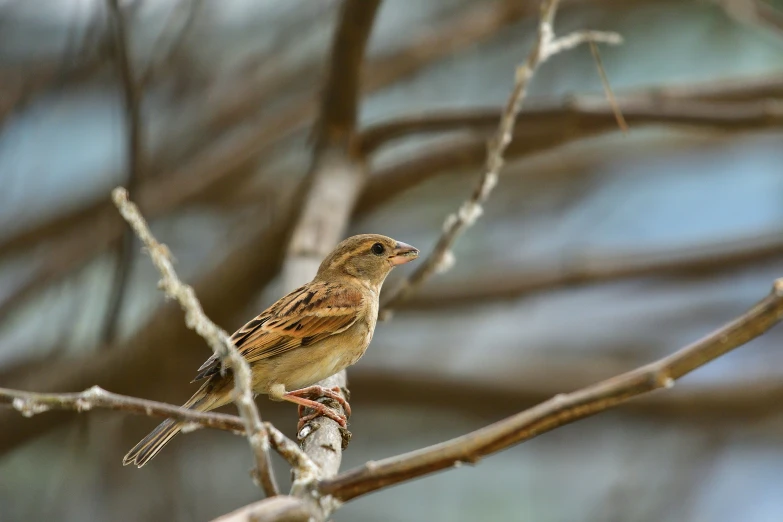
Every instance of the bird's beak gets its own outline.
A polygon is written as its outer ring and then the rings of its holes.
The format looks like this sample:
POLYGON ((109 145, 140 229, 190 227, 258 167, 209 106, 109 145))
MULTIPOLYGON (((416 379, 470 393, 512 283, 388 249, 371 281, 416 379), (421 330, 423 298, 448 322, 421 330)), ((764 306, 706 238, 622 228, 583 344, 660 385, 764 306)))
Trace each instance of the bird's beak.
POLYGON ((394 249, 393 254, 390 258, 390 263, 393 265, 400 265, 411 261, 417 258, 419 254, 419 250, 407 244, 401 242, 397 242, 394 249))

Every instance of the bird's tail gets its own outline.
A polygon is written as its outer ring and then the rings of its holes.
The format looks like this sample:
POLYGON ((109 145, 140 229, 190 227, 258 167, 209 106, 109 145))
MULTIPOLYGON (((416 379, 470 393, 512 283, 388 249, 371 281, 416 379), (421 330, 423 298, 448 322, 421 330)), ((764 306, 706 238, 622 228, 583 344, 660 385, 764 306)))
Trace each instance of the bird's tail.
MULTIPOLYGON (((167 419, 157 427, 130 450, 123 459, 123 465, 133 464, 140 468, 148 462, 160 452, 166 444, 182 430, 184 423, 171 419, 167 419)), ((199 411, 208 411, 219 407, 229 402, 226 394, 217 393, 219 384, 210 379, 202 385, 200 389, 182 406, 186 408, 199 411)))

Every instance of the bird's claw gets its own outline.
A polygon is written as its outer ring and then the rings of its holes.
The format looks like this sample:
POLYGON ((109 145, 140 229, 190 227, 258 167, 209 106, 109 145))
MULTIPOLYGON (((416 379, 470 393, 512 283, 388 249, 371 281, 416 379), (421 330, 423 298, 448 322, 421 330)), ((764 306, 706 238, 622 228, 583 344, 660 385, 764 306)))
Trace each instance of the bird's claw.
MULTIPOLYGON (((289 392, 288 395, 306 398, 314 400, 321 398, 327 398, 335 401, 341 405, 345 411, 345 417, 351 417, 351 408, 347 400, 341 394, 342 390, 338 385, 331 388, 325 388, 321 386, 315 385, 305 388, 289 392)), ((300 404, 298 412, 300 416, 302 415, 304 406, 300 404)))
POLYGON ((322 409, 317 409, 312 413, 302 416, 300 416, 297 427, 297 432, 301 431, 307 423, 320 416, 325 416, 335 421, 342 428, 347 428, 347 417, 324 405, 322 409))

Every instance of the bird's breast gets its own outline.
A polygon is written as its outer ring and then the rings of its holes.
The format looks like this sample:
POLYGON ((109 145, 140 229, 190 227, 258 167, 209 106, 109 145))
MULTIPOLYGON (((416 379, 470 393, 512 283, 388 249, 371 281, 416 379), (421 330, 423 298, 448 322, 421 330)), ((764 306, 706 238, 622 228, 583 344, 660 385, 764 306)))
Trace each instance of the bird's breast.
POLYGON ((375 321, 361 318, 346 330, 309 346, 298 348, 262 362, 263 369, 259 368, 259 374, 264 376, 259 383, 259 388, 266 389, 276 383, 284 384, 287 390, 300 389, 314 384, 333 375, 357 362, 365 352, 372 338, 375 321))

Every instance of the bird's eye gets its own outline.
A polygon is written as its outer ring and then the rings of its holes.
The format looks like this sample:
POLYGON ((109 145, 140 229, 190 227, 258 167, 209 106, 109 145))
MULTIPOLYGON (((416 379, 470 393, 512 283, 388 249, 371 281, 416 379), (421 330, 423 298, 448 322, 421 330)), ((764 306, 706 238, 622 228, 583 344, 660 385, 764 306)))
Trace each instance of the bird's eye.
POLYGON ((384 246, 380 243, 375 243, 371 248, 372 253, 376 255, 381 255, 383 254, 385 250, 384 246))

